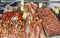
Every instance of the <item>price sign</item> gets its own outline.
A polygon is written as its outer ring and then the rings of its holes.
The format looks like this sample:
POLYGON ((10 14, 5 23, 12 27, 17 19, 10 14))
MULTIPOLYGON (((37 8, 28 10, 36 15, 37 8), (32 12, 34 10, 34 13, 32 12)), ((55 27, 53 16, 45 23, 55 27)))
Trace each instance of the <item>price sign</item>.
POLYGON ((21 11, 24 11, 24 0, 20 0, 21 2, 21 11))

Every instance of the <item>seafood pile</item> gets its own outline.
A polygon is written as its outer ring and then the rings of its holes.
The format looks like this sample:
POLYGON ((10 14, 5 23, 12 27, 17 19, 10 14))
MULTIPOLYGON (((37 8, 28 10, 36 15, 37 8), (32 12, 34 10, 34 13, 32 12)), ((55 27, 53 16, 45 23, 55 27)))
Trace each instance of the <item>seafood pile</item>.
POLYGON ((40 19, 42 19, 42 24, 44 28, 45 32, 47 36, 59 35, 60 33, 60 22, 58 20, 56 16, 50 9, 45 9, 47 8, 43 9, 44 8, 36 10, 38 11, 38 16, 39 14, 40 19))
POLYGON ((22 14, 18 11, 9 11, 11 12, 7 12, 3 13, 2 18, 2 20, 7 21, 5 20, 15 20, 22 19, 22 14), (14 19, 14 18, 15 18, 16 19, 14 19))
POLYGON ((25 22, 21 20, 15 20, 17 21, 10 20, 6 20, 8 21, 4 21, 0 23, 0 38, 6 37, 7 38, 21 38, 19 37, 24 38, 25 38, 25 33, 26 33, 25 30, 26 29, 25 22), (24 37, 22 37, 23 35, 24 37))
POLYGON ((45 33, 46 33, 47 36, 59 35, 60 34, 59 29, 60 31, 60 25, 58 20, 56 16, 50 9, 44 8, 39 8, 41 9, 37 8, 37 5, 32 2, 24 4, 24 11, 23 12, 19 10, 21 9, 17 6, 14 7, 14 8, 9 5, 5 6, 7 7, 3 14, 1 20, 3 21, 0 21, 0 38, 5 38, 3 37, 10 38, 45 38, 45 33), (44 32, 44 31, 45 31, 45 32, 44 32))
POLYGON ((38 14, 36 10, 37 10, 37 6, 31 2, 26 4, 25 3, 25 8, 28 14, 27 13, 26 22, 27 28, 25 29, 30 31, 27 31, 26 36, 27 34, 27 38, 45 38, 43 28, 42 27, 41 20, 38 16, 38 14), (42 36, 41 37, 41 35, 42 35, 42 36))
MULTIPOLYGON (((24 6, 24 9, 26 13, 25 14, 20 12, 21 11, 14 11, 16 10, 12 11, 8 10, 7 12, 5 11, 2 16, 2 21, 0 23, 0 38, 5 38, 3 37, 10 38, 40 38, 40 28, 41 30, 42 34, 43 32, 42 33, 43 29, 41 29, 42 27, 41 21, 38 16, 36 9, 37 9, 37 5, 36 5, 32 2, 28 3, 27 2, 24 6), (26 18, 25 19, 25 17, 26 17, 26 18), (41 28, 40 27, 41 25, 41 28)), ((11 10, 12 10, 12 9, 11 8, 11 10)))

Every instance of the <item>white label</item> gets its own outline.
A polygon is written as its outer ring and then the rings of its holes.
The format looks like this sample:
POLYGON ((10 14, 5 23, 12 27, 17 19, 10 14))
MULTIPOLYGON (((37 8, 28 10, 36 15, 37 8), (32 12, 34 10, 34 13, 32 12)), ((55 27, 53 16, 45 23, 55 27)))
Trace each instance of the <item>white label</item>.
POLYGON ((39 8, 42 8, 42 3, 39 3, 39 8))

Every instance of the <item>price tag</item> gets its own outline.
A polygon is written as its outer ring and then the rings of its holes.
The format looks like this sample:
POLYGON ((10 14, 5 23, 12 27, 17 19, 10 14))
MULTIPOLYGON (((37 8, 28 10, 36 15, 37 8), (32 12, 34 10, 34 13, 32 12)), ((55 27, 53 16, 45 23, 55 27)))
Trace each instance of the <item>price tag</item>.
POLYGON ((24 6, 21 6, 21 11, 24 11, 24 6))
POLYGON ((23 14, 23 18, 26 18, 27 16, 27 12, 24 12, 23 14))
POLYGON ((59 9, 57 8, 55 8, 55 13, 58 14, 59 14, 59 9))
POLYGON ((21 0, 21 11, 24 11, 24 0, 21 0))
POLYGON ((39 8, 42 8, 42 3, 39 3, 39 8))

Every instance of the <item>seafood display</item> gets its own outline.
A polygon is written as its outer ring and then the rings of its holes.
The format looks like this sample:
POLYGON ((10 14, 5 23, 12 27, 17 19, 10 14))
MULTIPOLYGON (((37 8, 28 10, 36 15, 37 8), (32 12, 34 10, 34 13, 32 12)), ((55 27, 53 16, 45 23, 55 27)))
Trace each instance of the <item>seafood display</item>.
POLYGON ((24 6, 24 12, 22 12, 18 10, 18 7, 16 6, 15 7, 12 7, 9 5, 6 6, 6 9, 2 15, 2 18, 1 19, 2 21, 0 22, 0 36, 2 38, 6 37, 6 38, 40 38, 40 29, 43 34, 44 32, 42 32, 43 31, 42 24, 41 24, 41 20, 39 18, 36 10, 37 9, 37 5, 32 2, 28 3, 25 4, 25 6, 24 6), (11 7, 11 8, 8 7, 11 7), (41 25, 41 28, 40 28, 41 25), (12 9, 11 8, 12 8, 12 9))
POLYGON ((8 37, 9 38, 9 37, 13 38, 14 35, 14 37, 18 37, 21 38, 19 37, 25 33, 25 27, 26 29, 25 24, 23 21, 19 20, 15 21, 9 20, 8 21, 4 21, 0 23, 0 37, 6 36, 6 38, 8 37), (12 37, 11 35, 12 35, 13 35, 12 37))
POLYGON ((40 38, 40 28, 41 22, 37 14, 36 9, 36 5, 31 2, 31 3, 24 5, 29 7, 25 7, 25 9, 28 9, 26 10, 28 14, 27 13, 26 22, 28 28, 25 30, 30 30, 28 31, 27 32, 27 38, 40 38), (33 6, 34 8, 31 7, 33 6), (27 8, 30 7, 29 9, 27 8), (31 5, 32 3, 33 5, 31 5))
POLYGON ((8 4, 5 7, 4 11, 3 11, 3 14, 1 15, 1 18, 0 18, 0 38, 46 38, 46 35, 48 36, 59 35, 60 33, 59 31, 60 31, 60 24, 59 24, 60 22, 58 20, 55 14, 50 9, 47 9, 47 8, 37 8, 38 6, 34 3, 33 2, 25 3, 23 7, 21 6, 20 8, 19 6, 14 6, 14 7, 8 4), (23 8, 23 12, 21 8, 23 8), (47 34, 45 35, 45 34, 47 34))
POLYGON ((49 9, 42 9, 44 8, 36 10, 38 11, 38 16, 39 14, 40 19, 42 19, 42 24, 47 35, 48 36, 59 35, 60 33, 59 29, 60 31, 60 25, 58 20, 55 14, 49 9))

